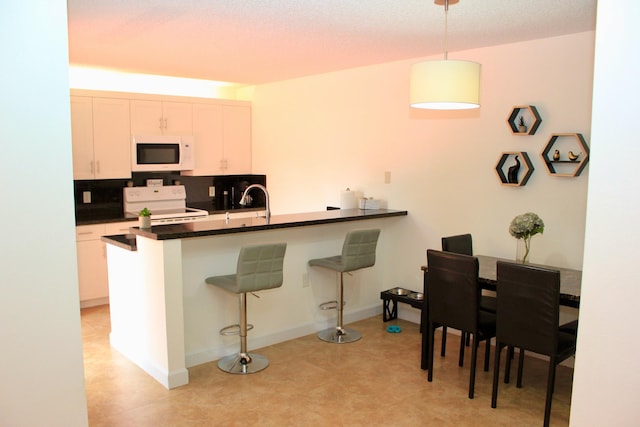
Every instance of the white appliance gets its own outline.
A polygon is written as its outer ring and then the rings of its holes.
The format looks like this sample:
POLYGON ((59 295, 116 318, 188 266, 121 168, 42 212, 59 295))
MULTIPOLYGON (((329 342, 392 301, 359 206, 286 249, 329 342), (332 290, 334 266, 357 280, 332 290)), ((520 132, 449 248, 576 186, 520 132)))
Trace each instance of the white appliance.
POLYGON ((124 211, 125 217, 130 218, 137 217, 139 211, 146 207, 151 213, 151 225, 161 225, 190 222, 206 219, 209 211, 186 207, 186 191, 184 185, 174 185, 172 186, 125 187, 123 191, 124 211))
POLYGON ((194 169, 194 154, 193 156, 194 142, 193 137, 189 136, 134 136, 131 145, 131 153, 132 171, 137 172, 177 171, 190 170, 194 169))

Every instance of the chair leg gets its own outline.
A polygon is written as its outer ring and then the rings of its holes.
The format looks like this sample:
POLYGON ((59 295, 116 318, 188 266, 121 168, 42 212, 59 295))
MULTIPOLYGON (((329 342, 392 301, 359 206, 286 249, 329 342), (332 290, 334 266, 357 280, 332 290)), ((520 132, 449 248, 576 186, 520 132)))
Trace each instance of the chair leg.
POLYGON ((433 322, 430 321, 428 325, 429 344, 428 359, 428 381, 431 382, 433 375, 434 342, 434 338, 435 328, 433 322))
POLYGON ((256 354, 247 352, 247 326, 246 293, 239 293, 239 311, 240 321, 239 325, 240 345, 240 352, 223 358, 219 360, 218 365, 219 369, 229 373, 238 374, 248 374, 257 372, 266 368, 269 364, 268 359, 263 356, 256 354))
POLYGON ((505 364, 505 372, 504 383, 507 384, 511 381, 510 380, 511 360, 513 359, 514 351, 514 347, 512 346, 508 346, 508 347, 505 364))
POLYGON ((447 330, 447 326, 442 326, 442 331, 441 350, 441 357, 444 357, 446 353, 446 348, 447 330))
POLYGON ((469 387, 469 399, 473 399, 474 397, 475 378, 476 372, 477 353, 478 345, 477 338, 477 334, 473 334, 472 339, 471 345, 472 353, 471 367, 469 387))
POLYGON ((354 330, 345 328, 343 326, 343 308, 344 302, 343 293, 344 289, 343 284, 343 274, 341 271, 339 274, 338 294, 336 307, 337 313, 337 327, 321 331, 317 334, 318 338, 326 342, 339 343, 348 343, 357 341, 362 337, 360 333, 354 330))
MULTIPOLYGON (((496 409, 497 405, 497 399, 499 380, 500 358, 502 347, 500 343, 496 341, 496 348, 495 353, 493 381, 491 407, 496 409)), ((507 356, 508 359, 508 353, 507 356)))
POLYGON ((555 380, 556 366, 556 361, 554 357, 551 357, 549 361, 549 369, 548 376, 547 391, 545 407, 544 424, 545 427, 549 427, 551 408, 553 391, 554 387, 555 380))
POLYGON ((518 365, 517 381, 516 385, 517 389, 522 387, 522 381, 524 364, 525 350, 522 348, 520 348, 519 360, 518 365))
MULTIPOLYGON (((422 335, 421 363, 421 370, 427 370, 429 361, 428 362, 429 344, 429 338, 430 340, 429 329, 423 330, 422 335)), ((426 328, 429 328, 429 324, 428 319, 424 319, 423 325, 424 324, 426 328)))
POLYGON ((464 361, 464 356, 465 346, 463 345, 464 341, 465 332, 463 331, 461 331, 462 336, 461 337, 461 343, 459 351, 459 367, 463 367, 464 361))
POLYGON ((490 351, 491 345, 490 347, 491 340, 489 337, 486 341, 485 354, 484 369, 485 373, 489 371, 490 357, 490 351))

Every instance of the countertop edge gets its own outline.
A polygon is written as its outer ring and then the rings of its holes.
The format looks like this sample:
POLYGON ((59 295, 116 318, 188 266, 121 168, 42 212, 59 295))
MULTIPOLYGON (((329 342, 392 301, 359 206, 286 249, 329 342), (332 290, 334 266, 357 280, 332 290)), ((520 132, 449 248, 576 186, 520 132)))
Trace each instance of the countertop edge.
MULTIPOLYGON (((315 212, 287 215, 281 215, 272 217, 269 223, 246 225, 249 219, 237 219, 233 225, 221 220, 169 225, 153 226, 147 230, 136 227, 131 227, 130 234, 125 235, 105 236, 101 238, 104 242, 129 250, 136 251, 135 237, 140 236, 156 240, 166 240, 201 237, 258 231, 329 224, 404 216, 409 215, 407 210, 367 210, 351 209, 353 210, 315 212), (286 218, 297 218, 292 220, 286 218)), ((266 221, 263 217, 260 221, 266 221)))

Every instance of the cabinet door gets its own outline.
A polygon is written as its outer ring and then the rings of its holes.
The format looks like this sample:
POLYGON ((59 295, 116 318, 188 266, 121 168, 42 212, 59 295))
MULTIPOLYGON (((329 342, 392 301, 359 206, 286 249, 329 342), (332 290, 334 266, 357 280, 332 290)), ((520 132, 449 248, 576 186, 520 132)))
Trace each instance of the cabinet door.
POLYGON ((164 125, 163 133, 166 135, 192 135, 192 104, 179 102, 163 102, 162 105, 164 125))
POLYGON ((73 159, 73 165, 74 179, 78 180, 85 179, 94 179, 93 126, 92 97, 84 97, 70 96, 71 110, 72 147, 73 159))
POLYGON ((192 135, 192 108, 191 103, 138 100, 131 100, 131 135, 192 135))
POLYGON ((108 289, 107 268, 105 252, 105 244, 99 240, 90 240, 86 241, 77 241, 78 274, 80 301, 85 301, 95 299, 108 297, 108 289))
POLYGON ((193 132, 195 149, 194 154, 195 165, 194 170, 186 173, 197 175, 216 175, 224 173, 222 168, 223 150, 223 107, 220 105, 208 104, 193 104, 193 132))
POLYGON ((124 99, 93 98, 93 125, 94 137, 95 177, 99 179, 125 179, 131 177, 130 142, 131 138, 129 125, 130 119, 129 101, 124 99))
POLYGON ((138 135, 161 135, 164 127, 164 123, 162 115, 162 103, 158 101, 134 100, 130 100, 131 112, 131 133, 133 136, 138 135))
POLYGON ((223 155, 225 166, 225 174, 246 174, 251 173, 252 166, 251 137, 251 108, 247 106, 224 106, 223 113, 223 134, 224 146, 223 155))

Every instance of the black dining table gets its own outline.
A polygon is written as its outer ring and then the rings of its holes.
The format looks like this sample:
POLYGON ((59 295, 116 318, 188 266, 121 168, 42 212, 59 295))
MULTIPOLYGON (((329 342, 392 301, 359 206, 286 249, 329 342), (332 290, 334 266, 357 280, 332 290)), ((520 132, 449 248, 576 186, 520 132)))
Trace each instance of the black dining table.
MULTIPOLYGON (((560 305, 576 308, 579 308, 580 302, 580 294, 582 271, 571 269, 539 264, 530 263, 529 265, 545 268, 554 269, 560 271, 560 305)), ((495 291, 497 283, 497 261, 515 262, 511 260, 484 255, 474 255, 478 259, 479 267, 479 276, 478 280, 482 288, 491 291, 495 291)), ((428 273, 428 266, 422 266, 423 274, 423 281, 425 300, 422 311, 421 322, 421 327, 428 324, 428 309, 426 296, 428 291, 427 281, 428 273)), ((427 369, 426 348, 428 339, 426 331, 423 331, 423 348, 421 366, 422 370, 427 369)))

